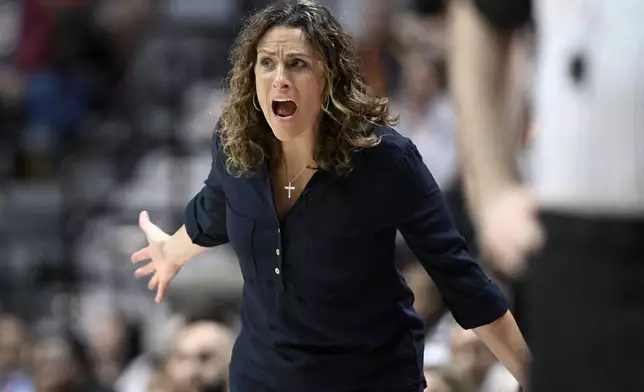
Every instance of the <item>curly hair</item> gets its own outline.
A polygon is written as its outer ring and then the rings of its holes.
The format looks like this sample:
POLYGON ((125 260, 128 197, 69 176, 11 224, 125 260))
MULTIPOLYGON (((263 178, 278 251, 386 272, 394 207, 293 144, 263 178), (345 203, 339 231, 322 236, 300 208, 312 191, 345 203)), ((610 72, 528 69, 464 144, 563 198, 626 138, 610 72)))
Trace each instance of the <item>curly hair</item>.
POLYGON ((380 138, 373 132, 376 125, 393 125, 398 119, 390 114, 387 99, 375 96, 369 88, 359 70, 360 66, 353 39, 346 33, 339 22, 324 6, 308 0, 280 2, 269 6, 248 18, 230 53, 233 66, 228 79, 229 97, 222 109, 219 133, 222 149, 227 158, 226 170, 236 176, 252 173, 270 154, 275 139, 263 114, 254 108, 255 81, 254 68, 257 56, 257 44, 269 29, 279 26, 299 29, 305 34, 316 53, 323 60, 325 81, 323 113, 319 127, 317 146, 314 158, 319 169, 347 175, 351 170, 350 155, 352 150, 373 147, 380 143, 380 138))

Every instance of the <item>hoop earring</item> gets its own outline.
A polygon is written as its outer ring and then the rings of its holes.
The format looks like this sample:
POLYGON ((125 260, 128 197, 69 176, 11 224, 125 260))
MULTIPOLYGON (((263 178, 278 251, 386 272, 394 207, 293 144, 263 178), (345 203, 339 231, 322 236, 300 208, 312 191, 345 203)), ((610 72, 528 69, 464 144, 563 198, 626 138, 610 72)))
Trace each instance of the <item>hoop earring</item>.
MULTIPOLYGON (((259 106, 258 108, 259 104, 258 102, 257 104, 255 103, 256 99, 256 96, 257 98, 256 94, 253 94, 253 99, 252 97, 253 105, 257 111, 261 111, 261 109, 259 106)), ((258 101, 258 99, 256 100, 258 101)))

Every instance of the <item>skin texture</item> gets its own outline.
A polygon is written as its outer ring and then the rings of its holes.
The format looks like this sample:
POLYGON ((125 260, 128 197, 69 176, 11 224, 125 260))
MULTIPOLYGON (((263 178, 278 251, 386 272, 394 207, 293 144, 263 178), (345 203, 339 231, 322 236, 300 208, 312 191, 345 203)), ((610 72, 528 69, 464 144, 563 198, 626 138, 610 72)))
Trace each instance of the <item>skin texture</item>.
POLYGON ((317 130, 322 104, 322 99, 324 84, 324 75, 322 65, 303 32, 299 29, 278 26, 267 31, 257 47, 258 57, 255 66, 255 74, 256 92, 261 109, 276 138, 285 144, 299 139, 310 139, 317 130), (294 101, 297 105, 297 109, 294 115, 287 120, 280 119, 274 115, 272 108, 273 99, 286 98, 294 101))

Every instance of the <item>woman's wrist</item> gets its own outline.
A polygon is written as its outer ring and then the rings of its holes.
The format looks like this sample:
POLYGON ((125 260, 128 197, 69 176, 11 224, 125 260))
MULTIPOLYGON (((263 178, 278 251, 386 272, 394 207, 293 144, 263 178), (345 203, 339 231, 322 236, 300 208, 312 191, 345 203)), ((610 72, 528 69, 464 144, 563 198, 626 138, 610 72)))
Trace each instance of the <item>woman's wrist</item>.
POLYGON ((167 260, 175 265, 184 266, 189 261, 203 252, 205 249, 193 243, 186 230, 185 226, 182 226, 177 232, 166 240, 162 245, 163 253, 167 260))

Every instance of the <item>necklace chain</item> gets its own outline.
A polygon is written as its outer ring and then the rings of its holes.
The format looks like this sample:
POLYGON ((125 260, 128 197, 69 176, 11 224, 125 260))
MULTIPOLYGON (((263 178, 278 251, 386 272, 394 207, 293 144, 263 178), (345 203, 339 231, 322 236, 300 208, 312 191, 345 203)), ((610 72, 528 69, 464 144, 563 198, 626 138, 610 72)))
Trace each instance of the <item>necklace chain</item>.
MULTIPOLYGON (((292 191, 296 189, 295 188, 292 184, 307 168, 312 168, 308 165, 305 165, 296 176, 289 181, 288 180, 288 185, 283 188, 288 191, 288 198, 290 199, 292 195, 292 191)), ((287 178, 288 178, 288 168, 285 161, 284 160, 284 165, 287 178)))
MULTIPOLYGON (((294 182, 304 171, 305 170, 310 167, 307 165, 306 164, 294 178, 289 181, 290 182, 294 182)), ((287 171, 287 175, 288 177, 288 173, 287 171)))

